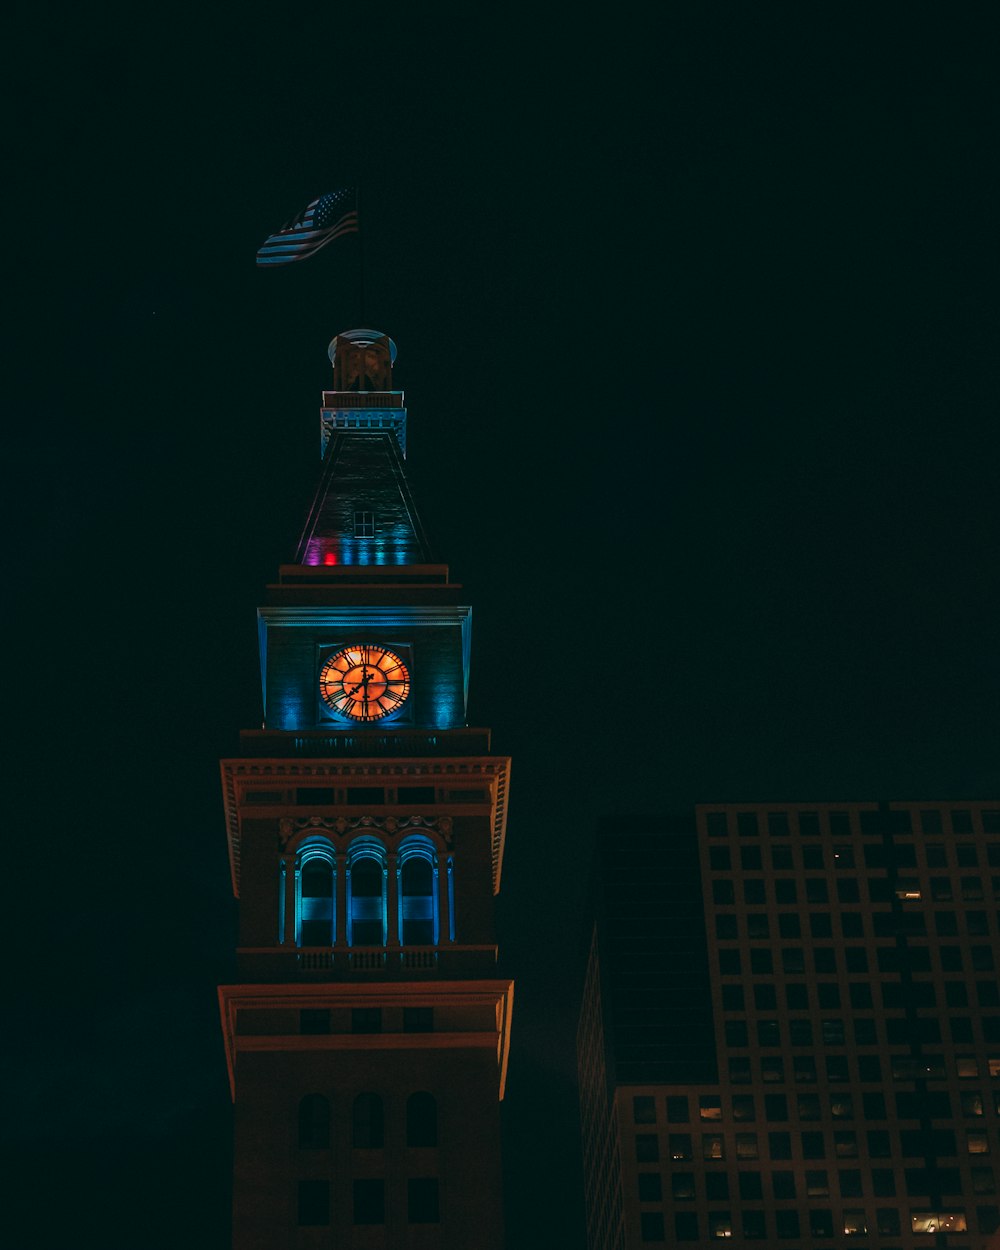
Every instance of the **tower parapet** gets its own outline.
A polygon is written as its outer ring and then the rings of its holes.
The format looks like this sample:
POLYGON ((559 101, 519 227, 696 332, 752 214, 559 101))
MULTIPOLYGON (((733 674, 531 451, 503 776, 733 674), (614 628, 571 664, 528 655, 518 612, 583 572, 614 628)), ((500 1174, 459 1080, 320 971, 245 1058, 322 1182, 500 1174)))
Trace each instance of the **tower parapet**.
POLYGON ((325 455, 329 440, 335 431, 382 430, 394 433, 401 456, 406 457, 406 414, 403 391, 393 389, 392 370, 397 354, 396 343, 381 331, 367 329, 355 329, 339 333, 330 343, 328 352, 334 371, 333 389, 323 392, 321 414, 321 456, 325 455))
POLYGON ((340 333, 331 341, 328 353, 334 368, 334 390, 324 391, 321 412, 321 452, 324 463, 323 475, 299 545, 296 561, 305 566, 414 565, 430 563, 430 551, 404 473, 407 415, 402 391, 392 389, 392 371, 398 349, 391 338, 377 330, 355 329, 340 333))

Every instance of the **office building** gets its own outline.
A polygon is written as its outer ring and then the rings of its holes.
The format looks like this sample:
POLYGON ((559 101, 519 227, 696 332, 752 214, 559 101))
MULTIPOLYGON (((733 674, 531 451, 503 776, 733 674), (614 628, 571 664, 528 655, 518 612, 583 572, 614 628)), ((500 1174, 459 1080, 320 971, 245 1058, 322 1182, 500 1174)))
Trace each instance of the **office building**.
POLYGON ((886 1250, 995 1246, 1000 1225, 1000 933, 1000 802, 700 805, 690 820, 607 821, 599 839, 594 920, 578 1039, 589 1245, 591 1250, 663 1245, 844 1246, 886 1250))

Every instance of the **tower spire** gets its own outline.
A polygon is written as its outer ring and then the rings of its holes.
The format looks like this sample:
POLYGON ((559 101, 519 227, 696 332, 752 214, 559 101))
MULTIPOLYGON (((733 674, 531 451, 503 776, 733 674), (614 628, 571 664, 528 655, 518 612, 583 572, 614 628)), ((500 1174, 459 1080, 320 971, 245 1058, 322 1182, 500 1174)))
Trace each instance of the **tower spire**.
POLYGON ((323 470, 296 553, 296 563, 311 566, 427 564, 431 561, 430 548, 404 472, 407 415, 402 391, 393 389, 392 371, 398 351, 392 339, 378 330, 356 329, 337 334, 328 350, 333 367, 333 390, 324 390, 321 413, 321 447, 323 470))

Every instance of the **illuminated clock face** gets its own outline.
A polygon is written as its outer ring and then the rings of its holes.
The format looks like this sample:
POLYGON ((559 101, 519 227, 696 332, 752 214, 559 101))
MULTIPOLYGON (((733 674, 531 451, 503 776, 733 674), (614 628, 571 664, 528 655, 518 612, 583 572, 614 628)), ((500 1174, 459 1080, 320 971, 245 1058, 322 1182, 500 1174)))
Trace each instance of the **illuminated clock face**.
POLYGON ((326 705, 336 712, 358 721, 373 721, 398 710, 408 697, 410 686, 409 672, 401 659, 389 649, 373 645, 353 645, 344 648, 325 661, 321 671, 319 682, 321 696, 326 705))

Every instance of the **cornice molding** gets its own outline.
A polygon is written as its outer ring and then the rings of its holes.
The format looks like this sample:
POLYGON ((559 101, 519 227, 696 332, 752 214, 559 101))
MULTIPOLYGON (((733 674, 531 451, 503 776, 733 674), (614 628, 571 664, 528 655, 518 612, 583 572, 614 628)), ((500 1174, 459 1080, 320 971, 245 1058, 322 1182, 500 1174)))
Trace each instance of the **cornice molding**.
POLYGON ((420 982, 401 981, 383 982, 325 982, 228 984, 219 986, 219 998, 230 1009, 298 1009, 303 1007, 336 1008, 369 1005, 392 1007, 415 1005, 431 1006, 499 1004, 505 994, 512 993, 514 982, 507 977, 420 982), (360 1005, 358 999, 374 1000, 360 1005))
POLYGON ((236 1052, 295 1052, 320 1050, 359 1051, 431 1049, 497 1049, 498 1031, 486 1032, 438 1033, 288 1035, 242 1035, 236 1038, 236 1052))
POLYGON ((502 756, 471 756, 437 757, 429 756, 400 760, 382 758, 321 760, 312 757, 275 759, 262 757, 243 757, 220 760, 221 767, 235 778, 371 778, 376 777, 386 779, 437 776, 453 776, 459 778, 474 776, 493 776, 509 770, 510 758, 502 756))
POLYGON ((283 817, 279 819, 279 848, 285 850, 293 838, 311 830, 322 830, 339 836, 350 835, 361 829, 375 829, 391 837, 411 831, 424 829, 438 833, 449 850, 453 844, 452 833, 453 821, 451 816, 421 816, 365 815, 354 817, 327 817, 315 815, 301 818, 283 817))
MULTIPOLYGON (((511 762, 507 756, 425 757, 404 760, 368 759, 340 760, 245 758, 220 760, 233 895, 239 898, 241 851, 241 809, 248 805, 239 803, 237 787, 240 780, 276 781, 305 778, 344 779, 377 777, 386 781, 396 778, 448 778, 458 781, 479 778, 495 783, 495 796, 491 801, 491 850, 494 895, 499 892, 507 821, 507 799, 511 762)), ((398 819, 427 820, 423 817, 404 818, 367 816, 369 821, 398 819)), ((281 816, 279 808, 265 809, 280 820, 295 819, 281 816)), ((364 819, 352 817, 319 817, 331 821, 364 819)), ((443 826, 437 825, 438 832, 444 833, 443 826)))
POLYGON ((398 605, 384 606, 304 605, 300 606, 268 605, 258 608, 258 615, 264 626, 301 627, 327 627, 332 626, 354 630, 366 626, 392 627, 416 624, 427 625, 466 625, 471 617, 472 609, 470 605, 398 605))
POLYGON ((432 1045, 496 1048, 500 1100, 504 1096, 513 1005, 514 982, 508 978, 426 983, 314 983, 270 985, 221 985, 217 990, 232 1094, 235 1100, 237 1052, 252 1050, 299 1050, 319 1048, 395 1049, 415 1045, 432 1045), (495 1012, 496 1030, 484 1033, 436 1031, 425 1034, 394 1033, 354 1035, 251 1035, 238 1033, 237 1017, 240 1010, 298 1010, 304 1007, 347 1008, 361 1004, 390 1007, 411 1006, 491 1006, 495 1012), (414 1038, 438 1040, 413 1042, 414 1038), (356 1043, 341 1039, 357 1038, 356 1043), (378 1040, 398 1038, 403 1041, 378 1040))

